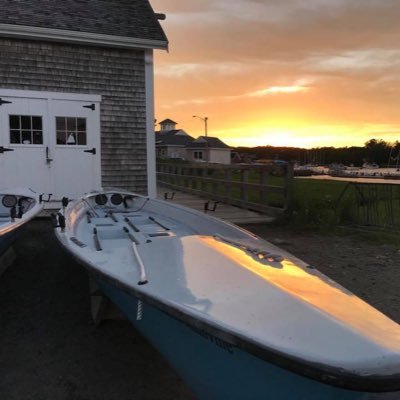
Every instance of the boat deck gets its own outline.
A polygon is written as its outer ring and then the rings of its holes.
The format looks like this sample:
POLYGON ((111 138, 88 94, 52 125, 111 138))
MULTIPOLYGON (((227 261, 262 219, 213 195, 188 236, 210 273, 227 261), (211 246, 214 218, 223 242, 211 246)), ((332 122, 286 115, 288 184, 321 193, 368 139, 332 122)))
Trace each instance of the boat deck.
MULTIPOLYGON (((231 223, 239 225, 256 224, 264 224, 273 222, 275 218, 258 212, 240 208, 232 205, 222 203, 218 203, 214 211, 211 210, 207 211, 207 214, 231 223)), ((209 202, 209 208, 212 209, 216 203, 211 200, 183 192, 175 191, 172 199, 170 198, 172 194, 171 190, 161 186, 157 186, 157 198, 163 200, 167 197, 167 201, 199 211, 204 212, 205 203, 209 202)), ((48 203, 45 203, 44 209, 39 216, 43 217, 48 217, 53 213, 61 208, 61 201, 52 201, 48 203)))

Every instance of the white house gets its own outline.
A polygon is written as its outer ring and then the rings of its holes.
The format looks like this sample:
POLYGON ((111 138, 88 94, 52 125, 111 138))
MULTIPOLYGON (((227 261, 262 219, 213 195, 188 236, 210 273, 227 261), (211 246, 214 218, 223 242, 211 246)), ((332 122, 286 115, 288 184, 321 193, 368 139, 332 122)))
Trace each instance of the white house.
POLYGON ((196 139, 189 135, 184 130, 176 129, 177 123, 167 118, 160 123, 160 131, 156 131, 156 149, 157 157, 164 158, 181 159, 191 161, 206 162, 226 164, 231 164, 231 148, 223 142, 218 137, 202 136, 196 139))
POLYGON ((167 119, 160 122, 160 131, 157 131, 155 136, 156 144, 156 156, 160 158, 165 158, 180 159, 185 160, 187 157, 187 153, 186 146, 192 142, 195 139, 181 129, 176 129, 177 123, 169 119, 167 119))
POLYGON ((191 143, 187 145, 187 159, 191 161, 201 161, 213 163, 227 164, 231 164, 231 151, 232 149, 218 138, 216 137, 205 136, 201 136, 195 140, 191 143))

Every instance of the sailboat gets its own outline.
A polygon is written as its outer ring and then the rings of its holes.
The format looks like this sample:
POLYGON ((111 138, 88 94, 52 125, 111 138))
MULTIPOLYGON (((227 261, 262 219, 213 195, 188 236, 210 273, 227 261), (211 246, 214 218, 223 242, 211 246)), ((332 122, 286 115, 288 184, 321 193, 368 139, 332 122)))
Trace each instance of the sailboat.
POLYGON ((400 326, 316 269, 289 253, 238 227, 202 213, 162 200, 153 199, 122 190, 111 189, 92 193, 70 203, 65 202, 56 219, 55 235, 64 248, 85 267, 107 296, 115 303, 141 334, 162 353, 199 399, 269 399, 292 400, 367 399, 370 392, 400 391, 400 326))
POLYGON ((0 255, 5 252, 15 239, 22 226, 37 215, 42 210, 43 206, 41 203, 39 194, 28 188, 5 188, 0 190, 0 255))

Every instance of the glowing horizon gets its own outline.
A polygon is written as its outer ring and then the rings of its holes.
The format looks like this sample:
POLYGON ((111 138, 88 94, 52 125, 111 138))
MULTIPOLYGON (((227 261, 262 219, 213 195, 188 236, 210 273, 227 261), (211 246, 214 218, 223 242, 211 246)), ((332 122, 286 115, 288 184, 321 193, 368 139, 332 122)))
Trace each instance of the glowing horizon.
POLYGON ((162 23, 170 42, 170 53, 156 51, 155 59, 155 108, 158 121, 169 118, 177 122, 179 128, 196 137, 204 134, 204 126, 200 119, 193 119, 191 115, 208 116, 208 136, 216 136, 231 146, 247 146, 251 147, 267 145, 311 148, 327 146, 361 146, 372 138, 393 142, 400 139, 400 116, 398 110, 400 99, 400 51, 398 45, 400 34, 398 23, 400 8, 391 3, 373 0, 361 8, 349 0, 283 0, 278 3, 272 0, 236 0, 234 5, 226 0, 206 0, 200 3, 190 0, 183 2, 176 0, 152 0, 152 6, 158 12, 165 12, 168 18, 162 23))

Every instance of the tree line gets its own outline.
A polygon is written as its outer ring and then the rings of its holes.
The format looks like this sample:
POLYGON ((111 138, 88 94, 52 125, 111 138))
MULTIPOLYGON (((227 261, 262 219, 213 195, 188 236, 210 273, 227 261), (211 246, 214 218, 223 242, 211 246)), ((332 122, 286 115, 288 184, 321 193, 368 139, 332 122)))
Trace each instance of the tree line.
POLYGON ((254 160, 257 159, 280 160, 296 162, 302 164, 307 164, 328 165, 334 163, 340 163, 346 165, 362 166, 365 163, 375 163, 382 167, 391 166, 400 166, 399 157, 400 159, 400 142, 391 143, 380 139, 371 139, 365 143, 363 147, 359 146, 342 147, 338 148, 332 147, 321 147, 309 149, 289 147, 260 146, 251 148, 249 147, 239 147, 235 150, 245 158, 249 157, 254 160))

